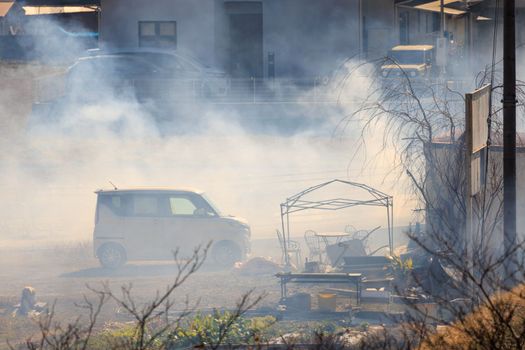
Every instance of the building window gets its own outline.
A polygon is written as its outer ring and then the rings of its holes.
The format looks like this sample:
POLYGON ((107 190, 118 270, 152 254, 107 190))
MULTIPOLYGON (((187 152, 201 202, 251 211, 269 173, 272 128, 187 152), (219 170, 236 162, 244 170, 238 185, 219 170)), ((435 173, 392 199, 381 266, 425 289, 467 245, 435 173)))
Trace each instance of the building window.
POLYGON ((139 47, 160 48, 166 48, 175 49, 177 44, 177 29, 175 21, 139 21, 139 47))
POLYGON ((435 11, 432 15, 433 19, 432 18, 433 28, 433 32, 437 32, 440 31, 441 21, 441 17, 439 13, 435 13, 435 11))

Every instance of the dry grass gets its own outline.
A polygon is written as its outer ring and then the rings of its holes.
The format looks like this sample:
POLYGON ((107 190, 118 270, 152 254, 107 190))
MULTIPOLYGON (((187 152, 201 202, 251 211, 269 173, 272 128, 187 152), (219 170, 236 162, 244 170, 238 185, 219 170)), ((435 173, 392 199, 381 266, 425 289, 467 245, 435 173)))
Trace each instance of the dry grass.
POLYGON ((465 317, 464 319, 442 329, 427 339, 422 345, 422 349, 513 349, 522 348, 525 344, 525 285, 521 285, 508 292, 496 295, 491 300, 491 302, 479 308, 476 312, 465 317))
POLYGON ((11 316, 13 301, 0 300, 0 350, 9 349, 8 342, 9 341, 13 344, 18 344, 38 334, 38 325, 31 318, 15 317, 17 318, 11 316))

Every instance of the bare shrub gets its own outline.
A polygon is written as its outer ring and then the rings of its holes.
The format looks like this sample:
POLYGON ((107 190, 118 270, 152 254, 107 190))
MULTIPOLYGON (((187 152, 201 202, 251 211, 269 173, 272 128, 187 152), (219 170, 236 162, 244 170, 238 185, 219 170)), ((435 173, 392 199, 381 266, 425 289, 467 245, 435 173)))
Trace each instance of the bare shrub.
MULTIPOLYGON (((265 295, 255 295, 253 289, 241 297, 233 311, 215 313, 208 323, 201 321, 197 328, 190 326, 200 317, 190 318, 196 309, 198 302, 191 304, 186 297, 184 310, 175 313, 173 309, 176 290, 204 264, 210 244, 203 248, 199 247, 195 249, 191 257, 185 260, 178 260, 178 252, 174 253, 177 271, 172 281, 162 293, 158 291, 153 299, 145 303, 138 303, 133 295, 131 284, 122 286, 119 293, 115 293, 106 282, 100 290, 87 286, 95 298, 84 297, 84 302, 78 305, 87 317, 80 316, 74 321, 63 325, 56 321, 54 305, 49 314, 38 319, 39 336, 27 340, 23 348, 34 350, 51 350, 119 349, 135 349, 139 350, 175 348, 182 346, 202 346, 214 349, 225 343, 248 339, 239 337, 239 327, 247 325, 241 318, 244 313, 258 304, 265 295), (128 313, 133 321, 117 329, 102 331, 97 322, 103 307, 109 303, 113 303, 128 313), (212 333, 206 326, 213 326, 212 333)), ((246 327, 245 331, 252 331, 246 327)), ((15 348, 9 344, 10 349, 15 348)))
MULTIPOLYGON (((415 269, 420 271, 413 279, 412 289, 416 290, 416 295, 425 295, 429 302, 437 304, 439 311, 436 315, 414 306, 414 317, 405 327, 403 338, 412 339, 410 347, 423 346, 434 348, 523 348, 523 299, 522 286, 512 290, 508 288, 523 280, 523 245, 521 241, 507 251, 501 248, 502 236, 502 158, 500 153, 502 126, 501 108, 493 103, 487 120, 489 127, 488 149, 484 155, 486 166, 483 174, 486 180, 481 193, 473 197, 473 230, 467 233, 467 199, 466 146, 463 131, 465 127, 465 104, 463 93, 450 88, 446 81, 413 80, 403 71, 400 78, 383 82, 373 81, 366 98, 354 108, 340 125, 344 128, 353 120, 361 123, 360 147, 366 147, 370 135, 381 133, 382 139, 379 152, 394 150, 392 175, 404 183, 408 191, 418 202, 417 212, 425 214, 426 229, 422 234, 409 237, 417 244, 421 262, 414 261, 415 269), (449 324, 446 332, 439 336, 432 324, 449 324), (520 273, 516 275, 505 274, 505 268, 511 262, 520 273), (454 337, 447 336, 454 328, 454 337)), ((494 102, 502 95, 499 74, 490 67, 479 75, 469 90, 491 82, 494 102)), ((518 82, 518 105, 523 116, 525 96, 522 82, 518 82)), ((411 294, 407 289, 400 289, 399 294, 411 294)))

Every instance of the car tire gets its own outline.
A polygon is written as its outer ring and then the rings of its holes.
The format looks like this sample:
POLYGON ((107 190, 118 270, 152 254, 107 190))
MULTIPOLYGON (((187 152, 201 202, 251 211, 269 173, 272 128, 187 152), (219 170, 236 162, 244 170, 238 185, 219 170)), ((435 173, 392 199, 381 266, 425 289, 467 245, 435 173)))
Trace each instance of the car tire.
POLYGON ((114 243, 108 243, 103 245, 99 248, 97 252, 97 256, 101 264, 104 268, 113 269, 119 268, 125 264, 126 260, 126 253, 124 249, 121 245, 114 243))
POLYGON ((219 266, 223 268, 227 268, 231 267, 238 261, 242 260, 242 255, 241 248, 235 243, 231 241, 220 241, 215 244, 212 248, 212 258, 214 263, 219 266))

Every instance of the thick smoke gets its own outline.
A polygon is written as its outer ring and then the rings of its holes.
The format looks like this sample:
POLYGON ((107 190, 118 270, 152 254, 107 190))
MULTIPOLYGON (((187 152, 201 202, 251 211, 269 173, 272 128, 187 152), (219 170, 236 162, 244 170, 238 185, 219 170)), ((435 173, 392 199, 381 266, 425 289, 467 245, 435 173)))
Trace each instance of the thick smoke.
MULTIPOLYGON (((366 147, 361 146, 361 124, 341 124, 357 102, 367 97, 370 71, 354 72, 357 62, 349 62, 339 70, 339 79, 334 78, 329 84, 308 89, 287 87, 284 103, 274 105, 264 100, 232 105, 216 104, 196 97, 189 101, 179 101, 159 107, 149 101, 137 100, 131 91, 124 89, 116 93, 103 84, 89 89, 81 83, 65 80, 64 66, 53 68, 54 77, 34 80, 44 68, 13 68, 9 71, 33 87, 21 92, 18 84, 10 84, 15 104, 2 100, 2 114, 5 120, 17 120, 3 148, 8 150, 0 157, 3 199, 1 206, 3 228, 0 237, 4 241, 40 241, 89 240, 92 234, 96 197, 93 191, 100 188, 111 188, 109 180, 121 188, 148 187, 190 187, 205 191, 223 212, 245 218, 252 224, 252 237, 273 237, 280 226, 279 205, 285 198, 316 184, 336 178, 364 183, 393 195, 395 203, 395 223, 404 224, 410 220, 410 209, 415 206, 402 192, 392 168, 394 153, 382 149, 381 131, 367 137, 366 147), (43 81, 53 81, 52 87, 60 86, 68 92, 68 96, 50 104, 34 105, 30 113, 27 101, 37 100, 40 95, 50 93, 43 81), (351 77, 342 79, 351 70, 351 77)), ((292 219, 292 234, 300 236, 306 229, 338 231, 350 224, 360 229, 386 225, 386 213, 382 210, 362 208, 332 213, 318 212, 299 214, 292 219)), ((326 196, 344 196, 363 198, 363 193, 339 188, 327 192, 326 196)), ((108 83, 118 77, 112 66, 107 71, 95 73, 103 75, 108 83)), ((84 72, 78 81, 88 81, 94 72, 84 72)))

